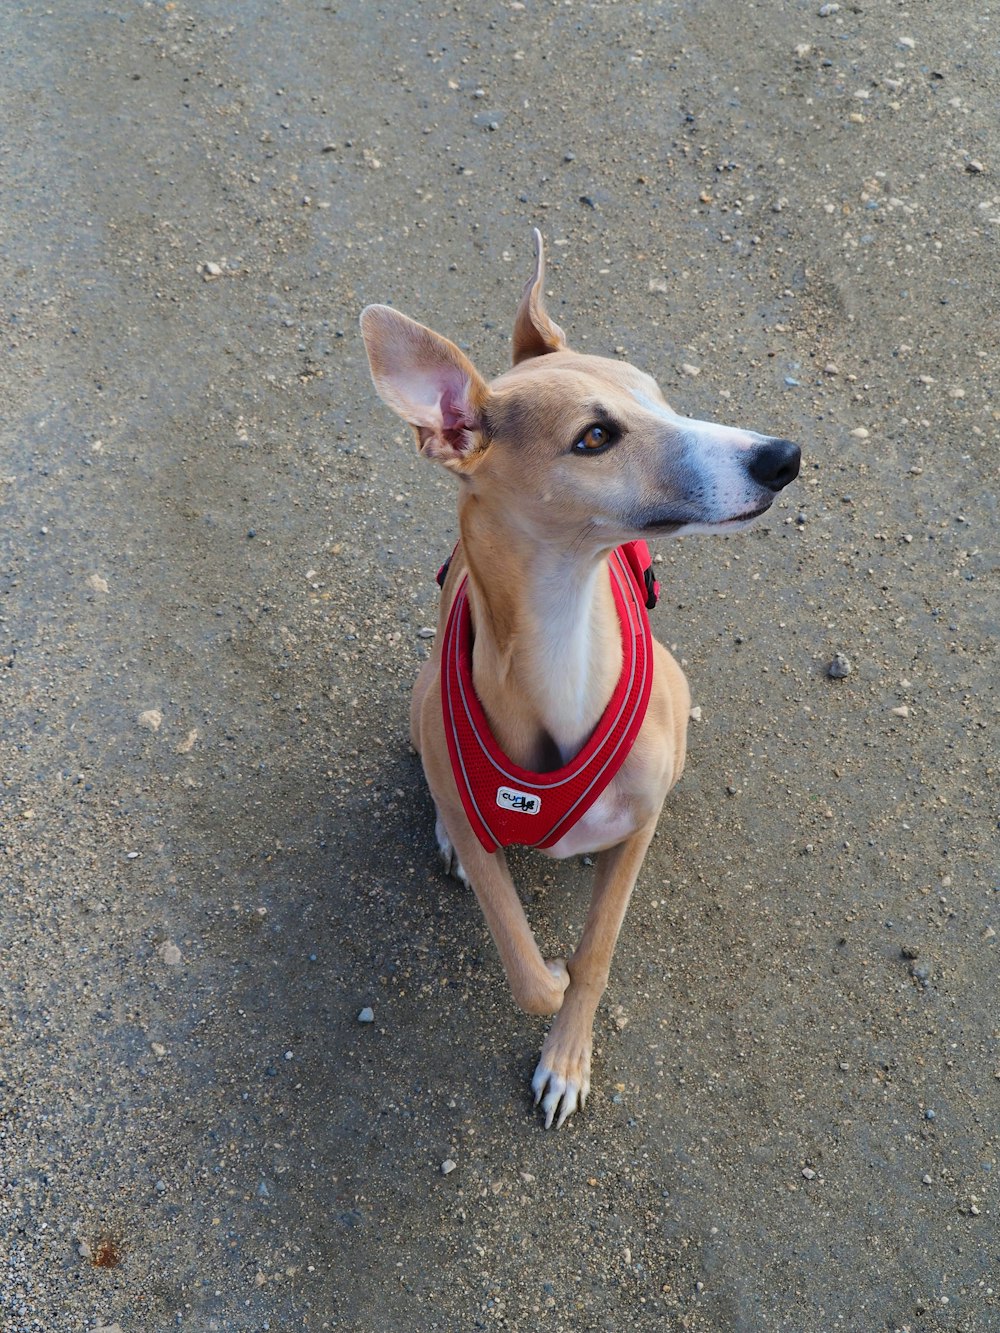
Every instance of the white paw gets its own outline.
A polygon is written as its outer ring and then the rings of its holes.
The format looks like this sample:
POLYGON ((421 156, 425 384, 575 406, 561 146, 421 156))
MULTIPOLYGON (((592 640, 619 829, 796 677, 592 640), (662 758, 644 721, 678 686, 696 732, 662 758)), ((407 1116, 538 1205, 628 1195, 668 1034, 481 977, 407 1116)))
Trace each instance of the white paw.
POLYGON ((446 873, 457 879, 467 887, 471 887, 469 879, 460 861, 448 836, 441 818, 437 814, 435 829, 435 834, 444 868, 446 873))
POLYGON ((578 1080, 564 1077, 548 1066, 542 1058, 538 1064, 532 1080, 535 1105, 540 1105, 545 1118, 545 1129, 551 1128, 555 1119, 555 1127, 559 1129, 571 1114, 584 1107, 590 1088, 589 1073, 583 1072, 578 1080))

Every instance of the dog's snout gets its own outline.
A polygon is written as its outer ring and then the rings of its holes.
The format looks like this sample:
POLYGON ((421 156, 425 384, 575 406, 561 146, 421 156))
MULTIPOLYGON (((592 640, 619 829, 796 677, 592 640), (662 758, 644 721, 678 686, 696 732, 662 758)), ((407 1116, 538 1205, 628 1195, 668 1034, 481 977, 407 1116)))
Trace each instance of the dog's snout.
POLYGON ((795 444, 785 439, 768 439, 754 449, 748 465, 749 473, 754 480, 776 493, 793 481, 798 475, 800 464, 800 448, 795 444))

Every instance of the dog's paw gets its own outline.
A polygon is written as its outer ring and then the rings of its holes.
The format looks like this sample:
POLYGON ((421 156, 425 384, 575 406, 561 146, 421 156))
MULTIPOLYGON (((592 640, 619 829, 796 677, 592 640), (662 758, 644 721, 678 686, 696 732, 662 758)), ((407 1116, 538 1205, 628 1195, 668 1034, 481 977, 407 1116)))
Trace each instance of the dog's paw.
POLYGON ((469 878, 449 838, 439 814, 436 819, 435 833, 441 858, 446 874, 453 876, 467 887, 471 887, 469 878))
POLYGON ((532 1081, 535 1106, 541 1104, 546 1128, 562 1126, 568 1117, 584 1106, 590 1090, 591 1039, 589 1032, 584 1039, 568 1036, 560 1037, 558 1017, 543 1047, 532 1081))

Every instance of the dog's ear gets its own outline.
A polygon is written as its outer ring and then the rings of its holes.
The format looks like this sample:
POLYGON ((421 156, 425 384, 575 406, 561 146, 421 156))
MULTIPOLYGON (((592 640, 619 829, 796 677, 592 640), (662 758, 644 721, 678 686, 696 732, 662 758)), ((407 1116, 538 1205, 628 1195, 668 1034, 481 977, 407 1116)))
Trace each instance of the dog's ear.
POLYGON ((465 355, 452 342, 385 305, 370 305, 362 311, 360 322, 374 385, 381 399, 415 430, 421 452, 452 467, 460 467, 482 449, 483 411, 489 395, 488 386, 465 355))
POLYGON ((536 261, 534 274, 527 284, 516 316, 513 334, 513 364, 537 356, 564 349, 567 345, 564 331, 550 317, 545 309, 543 290, 545 268, 543 239, 539 230, 533 229, 536 252, 536 261))

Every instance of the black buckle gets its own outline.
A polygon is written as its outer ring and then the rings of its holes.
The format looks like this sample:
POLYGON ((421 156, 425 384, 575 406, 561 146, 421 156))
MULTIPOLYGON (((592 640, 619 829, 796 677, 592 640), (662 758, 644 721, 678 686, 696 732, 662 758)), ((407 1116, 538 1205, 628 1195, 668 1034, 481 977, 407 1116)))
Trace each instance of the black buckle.
POLYGON ((647 566, 643 572, 646 591, 646 607, 648 611, 654 609, 657 603, 659 594, 659 585, 653 574, 651 566, 647 566))

